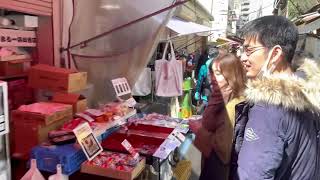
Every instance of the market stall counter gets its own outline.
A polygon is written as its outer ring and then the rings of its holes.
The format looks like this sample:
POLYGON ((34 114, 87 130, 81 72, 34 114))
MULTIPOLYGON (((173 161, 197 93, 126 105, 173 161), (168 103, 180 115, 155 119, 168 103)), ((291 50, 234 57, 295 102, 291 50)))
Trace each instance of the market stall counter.
POLYGON ((47 172, 54 173, 57 164, 61 164, 63 173, 70 176, 70 180, 76 177, 80 179, 82 173, 107 177, 112 178, 125 180, 145 176, 145 167, 151 168, 157 172, 157 179, 162 179, 163 168, 163 164, 172 164, 173 155, 175 150, 180 147, 184 140, 184 133, 188 133, 188 127, 185 121, 180 119, 174 119, 167 116, 156 114, 136 114, 131 112, 124 118, 119 118, 111 124, 109 123, 93 123, 93 132, 105 150, 92 160, 88 161, 83 151, 77 143, 61 145, 46 146, 42 145, 32 149, 31 158, 37 159, 37 163, 39 170, 47 172), (128 141, 139 155, 138 158, 133 158, 122 145, 123 140, 128 141), (81 173, 79 175, 79 169, 81 173))

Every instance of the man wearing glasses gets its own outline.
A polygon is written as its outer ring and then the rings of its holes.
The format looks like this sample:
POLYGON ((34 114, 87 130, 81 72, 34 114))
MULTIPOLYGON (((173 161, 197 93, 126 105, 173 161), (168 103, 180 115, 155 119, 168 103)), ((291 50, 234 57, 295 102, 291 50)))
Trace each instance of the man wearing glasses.
POLYGON ((305 78, 296 76, 291 67, 291 62, 293 58, 298 38, 298 33, 296 27, 288 20, 284 17, 278 16, 266 16, 250 22, 243 28, 242 33, 244 41, 241 53, 241 60, 245 69, 248 80, 247 87, 245 94, 247 101, 236 106, 236 122, 234 136, 234 146, 232 154, 231 172, 230 175, 231 179, 250 180, 281 180, 285 179, 300 180, 320 180, 320 94, 320 71, 317 65, 311 60, 305 60, 299 70, 303 72, 305 78))

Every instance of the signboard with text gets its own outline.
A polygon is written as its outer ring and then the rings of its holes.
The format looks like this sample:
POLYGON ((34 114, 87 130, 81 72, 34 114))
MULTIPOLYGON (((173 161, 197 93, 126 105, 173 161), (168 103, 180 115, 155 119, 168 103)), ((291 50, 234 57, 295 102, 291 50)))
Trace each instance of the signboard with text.
POLYGON ((24 47, 35 47, 37 42, 36 35, 35 31, 25 31, 21 30, 5 29, 0 29, 0 46, 5 46, 24 47))

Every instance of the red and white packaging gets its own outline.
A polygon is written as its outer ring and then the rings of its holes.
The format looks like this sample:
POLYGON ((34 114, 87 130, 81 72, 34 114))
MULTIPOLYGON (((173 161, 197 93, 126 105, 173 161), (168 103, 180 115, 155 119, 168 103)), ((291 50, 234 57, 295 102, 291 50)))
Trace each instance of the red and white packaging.
POLYGON ((135 159, 139 158, 139 154, 133 147, 126 138, 121 144, 135 159))

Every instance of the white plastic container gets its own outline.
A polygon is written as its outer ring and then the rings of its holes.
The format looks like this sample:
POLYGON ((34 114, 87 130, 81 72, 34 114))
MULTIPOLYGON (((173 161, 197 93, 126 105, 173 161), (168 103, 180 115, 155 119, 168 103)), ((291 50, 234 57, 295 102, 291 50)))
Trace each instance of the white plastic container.
POLYGON ((41 173, 40 172, 37 168, 37 166, 36 159, 32 159, 31 162, 31 166, 29 170, 20 180, 45 180, 41 173))
POLYGON ((57 173, 53 175, 52 175, 47 179, 50 180, 67 180, 69 179, 68 176, 67 176, 63 174, 62 173, 61 164, 58 164, 57 167, 57 173))

